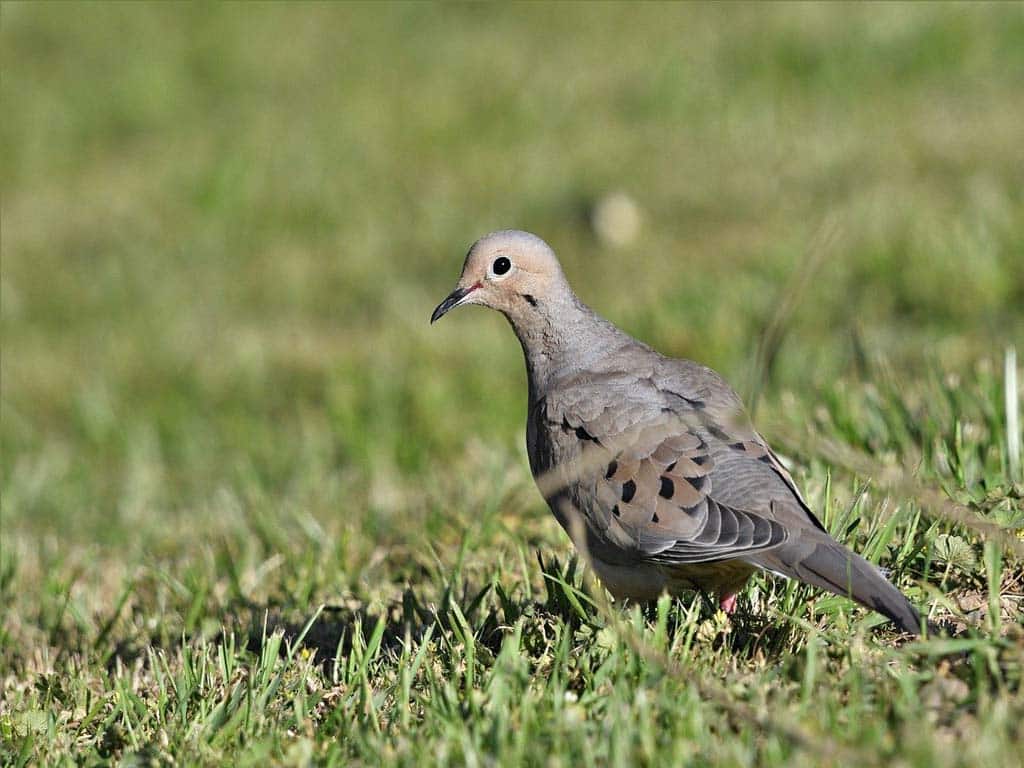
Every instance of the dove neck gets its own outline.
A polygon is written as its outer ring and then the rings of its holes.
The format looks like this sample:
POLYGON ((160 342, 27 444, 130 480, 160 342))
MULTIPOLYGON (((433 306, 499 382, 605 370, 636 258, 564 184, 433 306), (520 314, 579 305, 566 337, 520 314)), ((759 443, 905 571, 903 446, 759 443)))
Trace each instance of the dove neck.
POLYGON ((568 291, 565 295, 539 303, 527 314, 507 316, 523 348, 528 377, 531 403, 542 398, 561 381, 593 368, 595 363, 617 347, 623 332, 582 303, 572 292, 568 291))

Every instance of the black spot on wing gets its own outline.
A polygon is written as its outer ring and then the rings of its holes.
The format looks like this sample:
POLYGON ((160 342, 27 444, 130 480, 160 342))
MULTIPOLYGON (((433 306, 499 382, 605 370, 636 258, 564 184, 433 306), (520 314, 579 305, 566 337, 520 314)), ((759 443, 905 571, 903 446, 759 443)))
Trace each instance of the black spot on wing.
POLYGON ((733 438, 714 424, 709 424, 707 427, 708 432, 714 437, 719 440, 726 443, 731 443, 733 438))
POLYGON ((632 480, 628 480, 623 484, 621 497, 623 502, 628 503, 633 499, 636 491, 636 483, 632 480))
POLYGON ((689 397, 668 389, 659 389, 659 391, 677 398, 683 401, 692 408, 697 410, 701 410, 705 408, 705 402, 697 398, 689 397))
POLYGON ((697 491, 700 492, 705 484, 707 477, 703 475, 702 476, 688 477, 685 478, 690 485, 697 491))
POLYGON ((614 460, 609 463, 605 475, 605 479, 610 479, 614 475, 618 468, 618 462, 614 460))
POLYGON ((581 440, 598 442, 596 438, 591 435, 582 427, 577 427, 575 430, 576 437, 581 440))
POLYGON ((600 444, 599 440, 593 436, 582 426, 574 427, 570 424, 567 418, 563 417, 563 420, 561 426, 564 431, 569 432, 573 432, 579 440, 590 441, 600 444))
POLYGON ((675 487, 673 481, 667 477, 663 476, 660 478, 661 484, 659 494, 662 498, 671 499, 674 494, 675 487))

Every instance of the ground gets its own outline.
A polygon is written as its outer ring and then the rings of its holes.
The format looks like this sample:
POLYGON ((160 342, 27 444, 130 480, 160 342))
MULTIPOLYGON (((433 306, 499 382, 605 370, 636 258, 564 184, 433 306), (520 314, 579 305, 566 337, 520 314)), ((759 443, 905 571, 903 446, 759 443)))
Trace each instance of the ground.
POLYGON ((1024 16, 1020 5, 722 6, 298 6, 2 4, 2 318, 0 744, 3 764, 368 764, 1017 766, 1024 739, 1022 475, 1012 466, 1004 367, 1008 348, 1024 354, 1024 16), (851 602, 763 576, 741 593, 731 618, 699 594, 630 610, 608 604, 559 531, 530 479, 524 450, 525 378, 518 345, 500 317, 472 307, 429 327, 430 310, 454 286, 465 250, 478 235, 505 226, 532 229, 554 245, 582 299, 660 351, 713 365, 752 403, 756 419, 834 535, 879 563, 945 634, 914 642, 851 602))

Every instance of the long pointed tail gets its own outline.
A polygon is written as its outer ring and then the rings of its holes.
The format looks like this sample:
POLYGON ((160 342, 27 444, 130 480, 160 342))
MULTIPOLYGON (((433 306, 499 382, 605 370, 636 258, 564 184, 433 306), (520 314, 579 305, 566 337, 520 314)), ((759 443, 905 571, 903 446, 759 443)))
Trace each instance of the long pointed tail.
POLYGON ((803 531, 798 537, 777 548, 760 553, 749 559, 761 567, 810 584, 841 596, 852 598, 863 605, 888 617, 905 632, 917 635, 921 633, 921 617, 906 597, 882 575, 876 567, 829 537, 816 531, 803 531))

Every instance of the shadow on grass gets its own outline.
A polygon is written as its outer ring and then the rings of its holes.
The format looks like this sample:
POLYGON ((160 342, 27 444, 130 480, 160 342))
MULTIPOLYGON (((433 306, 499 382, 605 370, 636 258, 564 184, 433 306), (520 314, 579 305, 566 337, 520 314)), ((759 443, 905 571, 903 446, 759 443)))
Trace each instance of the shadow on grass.
MULTIPOLYGON (((247 639, 247 650, 260 654, 268 637, 278 631, 283 634, 282 653, 298 644, 314 653, 317 664, 324 665, 348 658, 356 642, 365 648, 382 621, 380 652, 400 652, 403 643, 418 644, 432 625, 437 627, 435 638, 443 642, 458 642, 459 625, 473 634, 475 643, 499 654, 504 638, 521 619, 533 624, 556 625, 574 633, 585 625, 597 629, 606 625, 590 592, 592 584, 583 578, 583 568, 575 556, 562 563, 557 557, 546 558, 538 552, 538 562, 544 578, 545 593, 527 597, 514 588, 508 593, 499 581, 479 587, 463 584, 457 593, 450 586, 435 603, 424 600, 414 589, 406 589, 401 601, 374 612, 356 600, 347 605, 326 605, 319 614, 280 607, 249 606, 248 619, 234 622, 235 635, 247 639)), ((723 623, 714 599, 694 592, 692 599, 677 598, 667 617, 666 632, 670 645, 678 633, 692 632, 691 621, 703 625, 720 625, 704 642, 717 651, 726 646, 732 654, 749 658, 759 656, 777 660, 797 651, 806 632, 799 624, 742 608, 723 623), (696 616, 688 611, 693 599, 701 602, 696 616)), ((641 607, 645 623, 652 628, 657 621, 656 602, 641 607)))
MULTIPOLYGON (((482 585, 462 582, 438 593, 436 587, 407 588, 400 599, 388 605, 369 606, 356 598, 318 608, 286 602, 266 604, 237 601, 223 608, 224 624, 209 640, 214 645, 237 643, 249 652, 262 655, 271 638, 282 656, 301 646, 313 655, 315 663, 324 669, 346 661, 356 649, 357 658, 372 642, 383 656, 399 656, 404 647, 416 648, 433 626, 433 642, 458 645, 468 632, 476 643, 497 656, 506 637, 518 623, 525 622, 527 634, 552 635, 551 628, 576 634, 582 629, 598 630, 607 624, 591 591, 594 582, 584 577, 578 557, 563 560, 537 553, 545 591, 530 591, 521 584, 507 585, 498 580, 482 585)), ((739 657, 778 660, 800 651, 807 630, 795 621, 753 611, 741 601, 740 610, 724 621, 714 600, 695 593, 691 598, 676 598, 665 619, 666 638, 670 648, 681 634, 699 633, 695 642, 739 657)), ((129 664, 146 655, 144 649, 190 643, 198 634, 117 641, 106 665, 129 664)), ((659 620, 654 602, 641 608, 646 631, 652 631, 659 620)), ((585 643, 592 632, 584 631, 578 641, 585 643)))
POLYGON ((251 608, 249 622, 235 622, 236 634, 247 639, 247 649, 254 653, 261 653, 267 640, 275 632, 280 632, 285 642, 281 644, 281 654, 297 644, 313 653, 317 664, 324 666, 348 658, 356 644, 365 648, 376 633, 380 632, 379 651, 385 654, 399 653, 403 644, 417 645, 432 625, 440 630, 436 637, 449 637, 456 622, 465 622, 473 633, 477 642, 497 653, 505 633, 501 612, 493 607, 483 611, 483 601, 493 586, 489 584, 475 591, 466 586, 457 597, 449 587, 435 605, 428 603, 411 588, 404 591, 402 600, 375 612, 354 600, 350 605, 325 605, 322 610, 310 612, 304 618, 296 619, 294 611, 286 611, 279 607, 251 608))

